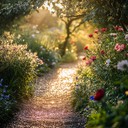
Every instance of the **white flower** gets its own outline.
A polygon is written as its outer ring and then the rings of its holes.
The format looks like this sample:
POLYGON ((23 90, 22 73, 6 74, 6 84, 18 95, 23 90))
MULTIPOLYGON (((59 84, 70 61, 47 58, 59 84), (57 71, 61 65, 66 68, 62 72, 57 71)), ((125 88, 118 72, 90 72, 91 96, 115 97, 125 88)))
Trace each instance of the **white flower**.
POLYGON ((19 34, 18 33, 17 39, 20 39, 21 35, 19 34))
POLYGON ((128 41, 128 34, 125 35, 125 40, 128 41))
POLYGON ((111 60, 109 59, 108 60, 107 58, 106 63, 107 68, 110 64, 111 60))
POLYGON ((56 63, 54 62, 52 62, 52 65, 56 65, 56 63))
POLYGON ((35 25, 31 28, 36 29, 37 29, 38 25, 35 25))
POLYGON ((34 38, 35 38, 35 34, 30 35, 34 38))
POLYGON ((119 70, 124 71, 128 70, 128 60, 123 60, 119 62, 118 61, 117 68, 119 70))
POLYGON ((39 34, 41 32, 37 30, 36 33, 39 34))
POLYGON ((116 37, 117 35, 117 33, 110 33, 110 36, 116 37))

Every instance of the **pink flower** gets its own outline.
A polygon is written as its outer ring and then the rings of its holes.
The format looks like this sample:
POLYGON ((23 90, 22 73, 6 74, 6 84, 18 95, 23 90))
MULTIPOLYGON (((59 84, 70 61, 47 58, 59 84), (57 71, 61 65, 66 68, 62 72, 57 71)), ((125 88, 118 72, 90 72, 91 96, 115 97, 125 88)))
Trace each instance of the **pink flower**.
POLYGON ((86 46, 85 45, 84 50, 88 50, 88 46, 86 46))
POLYGON ((124 29, 120 26, 115 26, 115 28, 114 26, 115 30, 120 31, 124 31, 124 29))
POLYGON ((98 34, 99 30, 97 29, 93 32, 97 34, 98 34))
POLYGON ((93 61, 94 60, 90 59, 86 61, 86 65, 89 66, 90 66, 93 61))
POLYGON ((110 33, 110 36, 116 37, 117 35, 117 33, 110 33))
POLYGON ((92 56, 90 59, 93 61, 96 60, 96 56, 92 56))
POLYGON ((93 34, 89 34, 89 37, 92 38, 93 36, 93 34))
POLYGON ((124 31, 122 27, 120 27, 119 26, 118 31, 124 31))
POLYGON ((117 43, 114 48, 115 50, 119 52, 124 50, 126 46, 125 44, 119 44, 117 43))
POLYGON ((107 28, 103 28, 102 27, 101 32, 106 32, 107 30, 107 28))

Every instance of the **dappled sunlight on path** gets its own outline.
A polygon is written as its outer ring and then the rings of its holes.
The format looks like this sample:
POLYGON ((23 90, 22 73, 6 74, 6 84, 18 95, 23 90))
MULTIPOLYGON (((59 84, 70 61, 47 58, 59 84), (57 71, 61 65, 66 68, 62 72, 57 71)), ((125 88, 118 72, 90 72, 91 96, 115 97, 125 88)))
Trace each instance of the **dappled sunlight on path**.
POLYGON ((84 119, 78 114, 74 112, 71 106, 71 100, 72 98, 71 93, 74 88, 74 86, 73 81, 74 81, 77 68, 77 63, 72 63, 70 64, 64 64, 59 67, 60 68, 55 69, 51 72, 43 77, 40 77, 37 81, 35 89, 34 97, 30 100, 23 104, 21 111, 17 114, 13 122, 6 128, 84 128, 84 119))

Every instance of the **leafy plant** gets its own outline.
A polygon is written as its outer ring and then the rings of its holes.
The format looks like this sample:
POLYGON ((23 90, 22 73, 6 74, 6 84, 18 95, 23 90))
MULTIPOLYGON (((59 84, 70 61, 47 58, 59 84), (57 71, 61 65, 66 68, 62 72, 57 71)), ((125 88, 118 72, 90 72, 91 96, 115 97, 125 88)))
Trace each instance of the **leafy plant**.
MULTIPOLYGON (((19 37, 20 38, 16 38, 15 37, 15 42, 18 44, 24 44, 28 46, 27 48, 28 52, 29 50, 33 52, 33 53, 36 52, 38 57, 44 62, 43 65, 40 65, 37 70, 38 70, 39 75, 40 75, 47 72, 58 63, 59 59, 59 55, 53 51, 49 49, 45 46, 42 44, 41 39, 40 41, 37 37, 37 34, 33 33, 32 33, 29 31, 25 32, 24 33, 19 35, 19 37)), ((18 36, 18 34, 16 34, 16 37, 18 36)))
POLYGON ((3 78, 4 80, 4 84, 11 85, 10 87, 12 91, 13 95, 17 100, 21 100, 22 97, 26 97, 29 96, 32 88, 33 81, 36 75, 35 69, 36 69, 39 63, 42 64, 42 61, 39 59, 38 59, 37 55, 27 51, 26 52, 27 46, 23 45, 11 44, 1 44, 0 47, 1 51, 0 52, 0 78, 3 78))
MULTIPOLYGON (((117 125, 111 122, 111 123, 107 125, 107 121, 111 118, 111 113, 114 112, 118 112, 117 108, 120 102, 124 102, 128 99, 127 98, 125 93, 127 92, 128 80, 127 82, 128 74, 127 75, 128 67, 127 52, 128 48, 127 41, 127 34, 123 34, 123 28, 119 26, 115 26, 114 28, 108 30, 107 28, 103 28, 99 30, 95 30, 94 34, 90 34, 88 38, 91 38, 94 43, 94 47, 95 48, 91 49, 87 46, 84 47, 85 52, 85 56, 82 61, 85 61, 85 68, 81 68, 78 72, 78 78, 75 85, 79 85, 74 93, 74 105, 75 109, 83 113, 87 119, 87 124, 86 124, 88 128, 92 127, 104 127, 112 127, 121 128, 121 123, 120 121, 117 125), (81 104, 79 99, 83 99, 83 103, 82 101, 81 104), (104 118, 100 118, 103 114, 104 118), (112 109, 117 109, 114 111, 112 109)), ((112 117, 114 118, 120 118, 121 114, 117 114, 112 117)), ((127 110, 124 110, 125 114, 123 115, 127 116, 127 110)), ((125 107, 125 103, 124 104, 120 104, 120 107, 124 105, 125 107)), ((127 124, 124 124, 124 128, 126 128, 127 124)), ((124 117, 123 120, 124 122, 124 117)), ((119 121, 115 122, 116 123, 119 121)))

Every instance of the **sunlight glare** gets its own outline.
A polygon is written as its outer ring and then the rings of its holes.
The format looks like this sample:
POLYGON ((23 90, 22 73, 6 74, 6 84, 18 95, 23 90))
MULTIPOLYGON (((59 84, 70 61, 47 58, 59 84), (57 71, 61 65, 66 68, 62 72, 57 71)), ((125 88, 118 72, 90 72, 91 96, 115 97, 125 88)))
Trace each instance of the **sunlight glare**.
MULTIPOLYGON (((48 1, 45 1, 43 6, 51 12, 49 13, 54 13, 55 11, 51 2, 49 5, 48 1)), ((52 2, 54 2, 56 6, 60 8, 61 10, 63 8, 62 4, 58 3, 57 2, 56 4, 57 0, 52 0, 52 2)))

